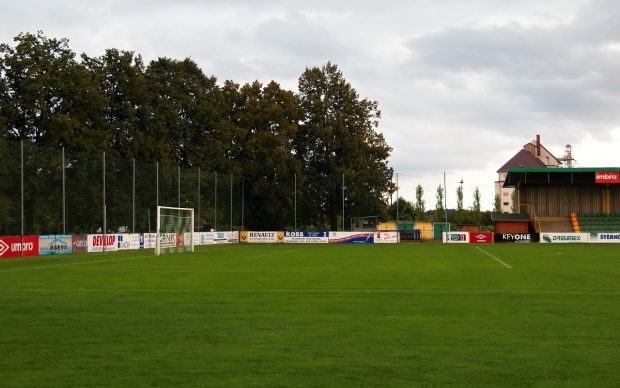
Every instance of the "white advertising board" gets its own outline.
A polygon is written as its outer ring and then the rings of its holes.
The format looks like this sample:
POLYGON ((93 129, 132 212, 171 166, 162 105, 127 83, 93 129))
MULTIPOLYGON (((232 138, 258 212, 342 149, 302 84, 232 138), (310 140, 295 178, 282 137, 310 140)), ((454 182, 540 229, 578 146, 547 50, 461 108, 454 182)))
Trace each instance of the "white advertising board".
POLYGON ((140 248, 143 249, 154 249, 156 246, 156 233, 145 233, 140 235, 140 248))
POLYGON ((214 233, 210 232, 202 232, 200 233, 199 234, 199 245, 207 245, 214 244, 214 233))
POLYGON ((442 239, 444 243, 469 243, 469 232, 443 232, 442 235, 442 239))
POLYGON ((363 243, 372 244, 374 241, 374 232, 329 232, 329 243, 363 243))
POLYGON ((541 233, 540 243, 587 243, 589 239, 589 233, 541 233))
POLYGON ((117 238, 116 234, 109 234, 105 235, 100 234, 88 235, 88 252, 104 252, 104 240, 105 242, 105 251, 117 251, 117 238))
POLYGON ((140 234, 117 234, 117 250, 131 250, 140 249, 140 234))
POLYGON ((273 231, 247 231, 247 243, 274 243, 278 242, 277 239, 277 232, 273 231))
POLYGON ((214 243, 216 244, 220 244, 237 243, 239 238, 239 234, 238 231, 229 231, 227 232, 214 232, 214 243))
POLYGON ((589 237, 589 242, 592 243, 620 243, 620 233, 591 233, 589 237))
POLYGON ((329 232, 323 231, 286 231, 284 234, 284 243, 329 243, 329 232))
POLYGON ((376 231, 374 237, 374 243, 399 243, 400 241, 400 236, 399 232, 395 231, 376 231))

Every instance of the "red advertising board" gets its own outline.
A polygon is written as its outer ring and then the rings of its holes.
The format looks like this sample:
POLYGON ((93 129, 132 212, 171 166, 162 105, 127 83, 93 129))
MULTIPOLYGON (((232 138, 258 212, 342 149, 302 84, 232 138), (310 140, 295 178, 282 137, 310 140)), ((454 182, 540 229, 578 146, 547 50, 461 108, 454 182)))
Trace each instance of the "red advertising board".
POLYGON ((18 236, 16 237, 0 237, 0 259, 22 256, 22 249, 23 251, 23 256, 37 256, 39 253, 39 236, 24 236, 22 245, 22 238, 18 236))
POLYGON ((471 232, 470 235, 470 243, 493 243, 493 233, 489 232, 471 232))
POLYGON ((620 183, 620 173, 616 172, 611 172, 607 171, 609 172, 596 172, 595 175, 595 181, 597 184, 601 184, 612 183, 616 184, 620 183))

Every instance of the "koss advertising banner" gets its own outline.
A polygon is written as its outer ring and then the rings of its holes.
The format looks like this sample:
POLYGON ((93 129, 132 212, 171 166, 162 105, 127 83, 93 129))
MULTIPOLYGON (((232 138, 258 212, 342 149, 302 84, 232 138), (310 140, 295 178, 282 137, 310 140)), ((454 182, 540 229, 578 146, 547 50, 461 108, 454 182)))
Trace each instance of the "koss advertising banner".
POLYGON ((323 231, 286 231, 284 234, 284 243, 329 243, 329 232, 323 231))
POLYGON ((65 254, 72 253, 72 235, 43 235, 39 237, 39 255, 61 254, 65 254))
POLYGON ((471 232, 470 235, 470 243, 482 243, 486 244, 493 243, 493 233, 491 232, 471 232))
POLYGON ((383 231, 379 232, 379 231, 374 233, 374 243, 399 243, 400 241, 400 236, 399 232, 391 231, 383 231))
POLYGON ((588 233, 542 233, 540 242, 543 243, 588 243, 588 233))
POLYGON ((494 242, 497 243, 538 243, 540 238, 540 234, 536 233, 494 233, 494 242))
POLYGON ((116 251, 117 249, 116 238, 115 234, 104 235, 100 234, 94 235, 88 235, 88 252, 104 252, 104 242, 105 244, 105 251, 116 251))
POLYGON ((620 233, 592 233, 589 237, 589 242, 592 243, 620 243, 620 233))
POLYGON ((37 256, 39 253, 39 236, 24 236, 22 245, 22 238, 18 236, 19 237, 0 237, 0 259, 14 257, 21 257, 23 252, 23 256, 37 256))
POLYGON ((374 232, 330 232, 329 237, 329 243, 374 243, 374 232))
POLYGON ((469 243, 469 232, 444 232, 442 238, 443 236, 443 242, 446 243, 469 243))
POLYGON ((79 252, 88 252, 88 235, 77 235, 72 237, 72 250, 74 253, 79 252))

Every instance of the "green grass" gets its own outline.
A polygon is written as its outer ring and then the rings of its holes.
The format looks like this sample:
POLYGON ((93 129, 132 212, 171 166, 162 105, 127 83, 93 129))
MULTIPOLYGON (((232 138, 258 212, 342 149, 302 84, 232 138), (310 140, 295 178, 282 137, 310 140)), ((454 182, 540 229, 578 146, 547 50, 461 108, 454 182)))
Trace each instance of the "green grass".
POLYGON ((72 255, 0 260, 0 387, 408 387, 620 387, 620 248, 608 244, 561 245, 547 244, 443 245, 439 244, 361 245, 241 245, 200 247, 197 252, 156 257, 149 251, 72 255))

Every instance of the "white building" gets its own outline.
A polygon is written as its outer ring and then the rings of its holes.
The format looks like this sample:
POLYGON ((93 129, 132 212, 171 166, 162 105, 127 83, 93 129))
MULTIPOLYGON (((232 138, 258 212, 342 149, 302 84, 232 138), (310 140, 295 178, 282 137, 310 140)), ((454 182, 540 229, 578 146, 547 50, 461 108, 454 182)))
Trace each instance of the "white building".
POLYGON ((500 195, 501 203, 501 209, 503 213, 511 213, 512 201, 511 197, 515 188, 502 188, 509 168, 524 167, 524 168, 541 167, 548 167, 553 168, 561 166, 561 161, 552 154, 541 144, 539 134, 535 139, 524 145, 522 150, 521 150, 502 166, 497 171, 498 175, 498 179, 495 183, 495 193, 500 195))

